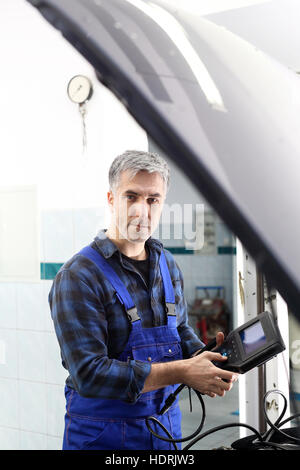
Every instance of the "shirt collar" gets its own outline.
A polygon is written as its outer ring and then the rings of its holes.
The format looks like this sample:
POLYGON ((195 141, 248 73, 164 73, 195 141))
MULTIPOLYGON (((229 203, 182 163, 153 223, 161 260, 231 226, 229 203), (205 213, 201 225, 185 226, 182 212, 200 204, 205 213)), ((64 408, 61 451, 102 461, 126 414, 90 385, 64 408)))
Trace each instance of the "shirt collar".
MULTIPOLYGON (((112 240, 107 237, 106 234, 107 229, 101 229, 98 233, 94 240, 98 248, 102 255, 106 258, 110 258, 115 252, 119 252, 118 248, 112 241, 112 240)), ((163 244, 157 239, 150 237, 145 242, 150 249, 156 249, 160 254, 163 248, 163 244)))

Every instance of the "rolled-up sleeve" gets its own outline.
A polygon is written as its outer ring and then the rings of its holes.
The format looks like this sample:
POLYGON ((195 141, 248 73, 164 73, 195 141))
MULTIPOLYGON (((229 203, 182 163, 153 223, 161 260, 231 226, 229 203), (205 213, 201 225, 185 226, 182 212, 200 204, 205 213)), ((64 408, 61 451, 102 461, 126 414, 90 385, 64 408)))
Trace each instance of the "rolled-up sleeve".
POLYGON ((136 360, 124 362, 108 357, 107 343, 108 333, 106 313, 102 302, 93 289, 73 272, 67 269, 62 269, 56 276, 49 294, 49 302, 55 330, 60 347, 63 366, 68 370, 73 384, 76 390, 81 396, 108 399, 117 399, 132 403, 135 403, 141 394, 145 381, 151 370, 151 364, 136 360))

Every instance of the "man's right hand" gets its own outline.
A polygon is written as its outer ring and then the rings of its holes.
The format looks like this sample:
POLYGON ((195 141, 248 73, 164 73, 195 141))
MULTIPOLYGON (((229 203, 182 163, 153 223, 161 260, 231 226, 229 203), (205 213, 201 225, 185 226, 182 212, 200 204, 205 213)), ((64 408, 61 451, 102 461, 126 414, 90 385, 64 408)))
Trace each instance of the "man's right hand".
POLYGON ((173 384, 183 383, 196 390, 211 397, 220 396, 224 396, 225 392, 230 390, 234 381, 236 380, 237 374, 222 369, 215 366, 212 361, 224 361, 228 360, 219 353, 208 351, 204 352, 191 358, 163 363, 153 363, 151 369, 150 373, 146 379, 143 390, 143 393, 173 384))
POLYGON ((192 388, 204 394, 212 397, 219 396, 224 396, 226 391, 229 391, 232 387, 233 382, 237 381, 237 374, 217 367, 211 361, 225 361, 228 359, 219 353, 215 353, 210 351, 206 351, 199 355, 193 357, 184 361, 186 366, 184 373, 183 382, 192 388))

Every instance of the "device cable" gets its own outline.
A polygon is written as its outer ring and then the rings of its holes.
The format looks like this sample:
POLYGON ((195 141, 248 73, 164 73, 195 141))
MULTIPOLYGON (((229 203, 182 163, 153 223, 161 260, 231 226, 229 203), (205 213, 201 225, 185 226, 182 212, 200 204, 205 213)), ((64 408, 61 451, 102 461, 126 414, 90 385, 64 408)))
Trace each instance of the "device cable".
MULTIPOLYGON (((293 441, 300 442, 300 439, 296 437, 290 435, 279 429, 281 426, 292 419, 295 419, 296 415, 294 415, 286 420, 280 424, 281 420, 285 413, 287 406, 287 400, 286 398, 281 391, 277 390, 272 390, 268 392, 267 392, 264 397, 264 414, 265 418, 271 429, 267 431, 266 436, 265 434, 264 439, 266 442, 268 438, 270 439, 272 435, 276 432, 288 439, 293 441), (266 400, 269 394, 271 394, 272 393, 276 393, 282 396, 284 400, 284 408, 281 414, 274 424, 273 424, 267 415, 266 404, 266 400)), ((297 415, 300 415, 300 413, 297 413, 297 415)))
MULTIPOLYGON (((190 435, 189 436, 177 439, 174 439, 167 430, 160 422, 156 417, 152 416, 146 418, 146 425, 148 429, 153 435, 159 439, 175 444, 175 449, 178 450, 176 443, 186 442, 192 439, 200 433, 203 427, 206 418, 206 414, 204 401, 200 392, 193 389, 199 400, 201 406, 202 412, 202 417, 199 425, 195 432, 190 435), (151 428, 150 423, 151 421, 159 425, 164 431, 169 437, 165 437, 158 434, 151 428)), ((181 384, 171 396, 176 398, 176 392, 177 394, 186 386, 181 384)), ((165 405, 161 411, 160 411, 159 415, 163 414, 167 411, 165 405)))
POLYGON ((282 421, 281 420, 285 413, 287 408, 287 402, 286 398, 280 390, 272 390, 266 393, 264 397, 264 411, 266 419, 271 428, 271 429, 262 435, 253 427, 244 423, 229 423, 212 428, 205 432, 199 435, 203 427, 205 419, 205 405, 201 393, 193 389, 197 396, 201 404, 202 412, 202 417, 200 425, 195 432, 191 435, 181 439, 173 439, 169 432, 156 417, 152 416, 146 418, 146 423, 149 431, 157 438, 172 443, 175 449, 178 450, 176 443, 187 441, 193 439, 182 450, 187 450, 194 446, 197 442, 211 434, 227 428, 238 427, 243 427, 250 430, 256 437, 256 438, 251 444, 255 446, 269 447, 274 449, 283 450, 295 450, 300 448, 295 444, 283 444, 270 441, 275 431, 282 435, 286 439, 293 440, 299 443, 300 439, 290 435, 279 429, 283 425, 292 420, 300 416, 300 412, 282 421), (272 393, 279 393, 284 399, 284 407, 278 419, 273 424, 267 416, 267 397, 272 393), (161 427, 168 437, 165 437, 158 434, 151 428, 150 423, 152 421, 161 427))

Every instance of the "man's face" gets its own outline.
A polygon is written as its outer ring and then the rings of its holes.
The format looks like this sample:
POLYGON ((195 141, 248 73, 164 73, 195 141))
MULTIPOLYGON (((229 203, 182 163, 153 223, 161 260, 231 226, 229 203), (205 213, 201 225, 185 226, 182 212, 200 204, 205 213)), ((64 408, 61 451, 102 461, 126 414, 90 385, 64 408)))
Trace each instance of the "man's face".
POLYGON ((126 170, 121 173, 120 181, 115 193, 109 192, 108 197, 112 212, 113 224, 119 233, 119 238, 127 239, 128 241, 140 243, 146 241, 151 235, 157 227, 162 210, 165 197, 165 184, 163 179, 159 173, 149 173, 146 171, 140 171, 132 178, 130 178, 130 171, 126 170))

